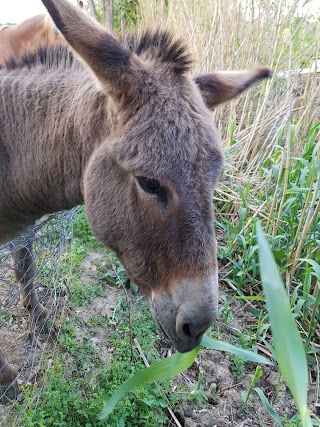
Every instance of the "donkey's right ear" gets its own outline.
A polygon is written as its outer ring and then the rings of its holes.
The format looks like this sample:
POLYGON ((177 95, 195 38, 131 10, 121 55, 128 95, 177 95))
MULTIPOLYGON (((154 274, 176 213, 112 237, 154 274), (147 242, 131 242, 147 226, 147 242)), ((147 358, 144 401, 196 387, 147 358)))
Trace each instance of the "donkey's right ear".
POLYGON ((138 58, 133 55, 114 38, 105 28, 67 0, 42 0, 57 27, 68 42, 81 59, 87 63, 103 86, 107 88, 111 93, 114 92, 119 95, 130 88, 124 86, 123 77, 127 74, 132 76, 134 73, 134 69, 138 67, 138 58))
POLYGON ((199 88, 206 105, 210 109, 212 109, 218 105, 234 98, 252 85, 260 80, 267 78, 271 76, 271 70, 268 68, 256 68, 258 69, 239 71, 222 71, 199 75, 194 78, 195 81, 199 88))

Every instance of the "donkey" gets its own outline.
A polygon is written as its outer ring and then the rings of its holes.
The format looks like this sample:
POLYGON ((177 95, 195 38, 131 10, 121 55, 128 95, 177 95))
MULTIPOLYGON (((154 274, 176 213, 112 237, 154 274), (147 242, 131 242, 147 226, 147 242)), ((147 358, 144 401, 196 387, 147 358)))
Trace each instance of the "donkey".
POLYGON ((35 52, 39 46, 51 46, 59 43, 63 43, 63 39, 55 29, 55 28, 49 15, 42 14, 30 18, 17 25, 8 25, 0 27, 0 66, 4 66, 7 60, 11 58, 18 60, 21 56, 27 52, 35 52))
MULTIPOLYGON (((269 76, 271 70, 262 68, 249 71, 208 73, 192 77, 190 73, 192 62, 182 41, 173 39, 168 32, 148 31, 139 38, 132 38, 122 45, 103 27, 66 0, 42 0, 57 27, 79 59, 72 60, 64 54, 50 50, 38 60, 18 63, 0 71, 0 244, 22 233, 44 214, 65 210, 84 203, 92 233, 115 252, 131 278, 149 300, 156 321, 178 351, 185 352, 198 345, 204 332, 214 322, 218 295, 217 251, 213 226, 213 190, 223 169, 223 154, 220 138, 213 124, 210 112, 216 105, 232 99, 254 83, 269 76)), ((45 320, 49 312, 41 305, 33 284, 34 266, 30 244, 16 255, 16 278, 20 281, 23 303, 35 319, 45 320)), ((0 351, 0 383, 4 389, 18 374, 11 368, 4 354, 0 351)))

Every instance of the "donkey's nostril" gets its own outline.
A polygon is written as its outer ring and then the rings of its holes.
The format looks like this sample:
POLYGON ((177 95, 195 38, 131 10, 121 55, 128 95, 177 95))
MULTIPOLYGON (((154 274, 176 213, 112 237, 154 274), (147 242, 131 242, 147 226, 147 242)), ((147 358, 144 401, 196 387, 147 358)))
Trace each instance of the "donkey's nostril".
POLYGON ((196 320, 190 319, 190 316, 178 316, 176 324, 176 330, 177 338, 179 339, 175 346, 179 352, 184 352, 189 351, 196 347, 200 342, 204 332, 210 325, 212 323, 207 321, 203 322, 197 316, 196 320))
POLYGON ((185 335, 191 337, 192 337, 192 334, 190 329, 190 325, 189 323, 185 323, 183 326, 183 328, 182 328, 185 335))
POLYGON ((176 332, 178 337, 182 342, 181 346, 185 349, 184 352, 190 350, 199 344, 204 333, 212 323, 214 319, 212 312, 207 312, 201 316, 199 314, 191 317, 189 313, 187 315, 182 313, 177 316, 176 323, 176 332))
POLYGON ((177 332, 179 337, 184 341, 190 341, 199 340, 205 331, 210 325, 206 322, 205 323, 199 322, 181 321, 180 323, 178 320, 177 327, 177 332))

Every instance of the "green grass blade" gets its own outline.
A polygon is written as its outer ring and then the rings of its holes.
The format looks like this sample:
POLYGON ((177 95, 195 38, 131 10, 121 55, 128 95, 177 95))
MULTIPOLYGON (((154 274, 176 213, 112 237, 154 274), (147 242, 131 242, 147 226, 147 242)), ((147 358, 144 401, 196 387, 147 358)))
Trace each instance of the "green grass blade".
POLYGON ((292 394, 300 414, 303 427, 312 426, 310 416, 308 415, 307 404, 308 377, 306 356, 301 338, 291 312, 287 294, 285 290, 275 262, 263 232, 261 225, 257 223, 257 238, 259 246, 259 256, 261 277, 271 324, 275 352, 279 367, 286 383, 292 394))
POLYGON ((307 258, 299 258, 298 261, 304 261, 308 263, 313 267, 315 274, 318 279, 320 279, 320 264, 315 261, 315 260, 307 258))
POLYGON ((283 425, 280 419, 274 410, 271 406, 269 402, 263 392, 259 387, 256 387, 252 389, 255 390, 259 396, 261 401, 265 408, 268 413, 272 418, 278 425, 278 426, 283 427, 283 425))
POLYGON ((180 373, 192 365, 201 347, 199 346, 189 352, 185 353, 176 353, 170 357, 154 364, 148 368, 142 369, 122 384, 115 393, 105 405, 98 417, 99 420, 104 420, 111 413, 115 406, 122 397, 129 392, 133 392, 140 387, 153 382, 167 379, 180 373))
POLYGON ((212 349, 220 351, 224 351, 235 355, 239 357, 244 360, 254 362, 260 364, 267 364, 271 365, 273 364, 270 360, 263 356, 261 356, 251 351, 242 348, 236 347, 229 343, 215 340, 212 339, 207 336, 203 336, 201 343, 201 345, 207 349, 212 349))

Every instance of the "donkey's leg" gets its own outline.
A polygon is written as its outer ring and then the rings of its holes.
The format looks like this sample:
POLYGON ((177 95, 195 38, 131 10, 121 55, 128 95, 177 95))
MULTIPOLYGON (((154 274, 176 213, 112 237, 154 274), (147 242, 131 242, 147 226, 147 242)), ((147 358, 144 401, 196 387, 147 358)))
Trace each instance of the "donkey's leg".
POLYGON ((35 261, 32 252, 32 240, 28 239, 25 245, 12 254, 15 263, 14 268, 16 279, 19 281, 21 290, 21 299, 24 306, 29 311, 33 323, 44 324, 46 327, 49 313, 47 309, 40 303, 37 291, 35 290, 33 281, 35 273, 35 261))
POLYGON ((19 387, 17 380, 17 371, 10 367, 5 355, 5 354, 0 347, 0 403, 5 403, 11 399, 16 399, 20 392, 19 387))

